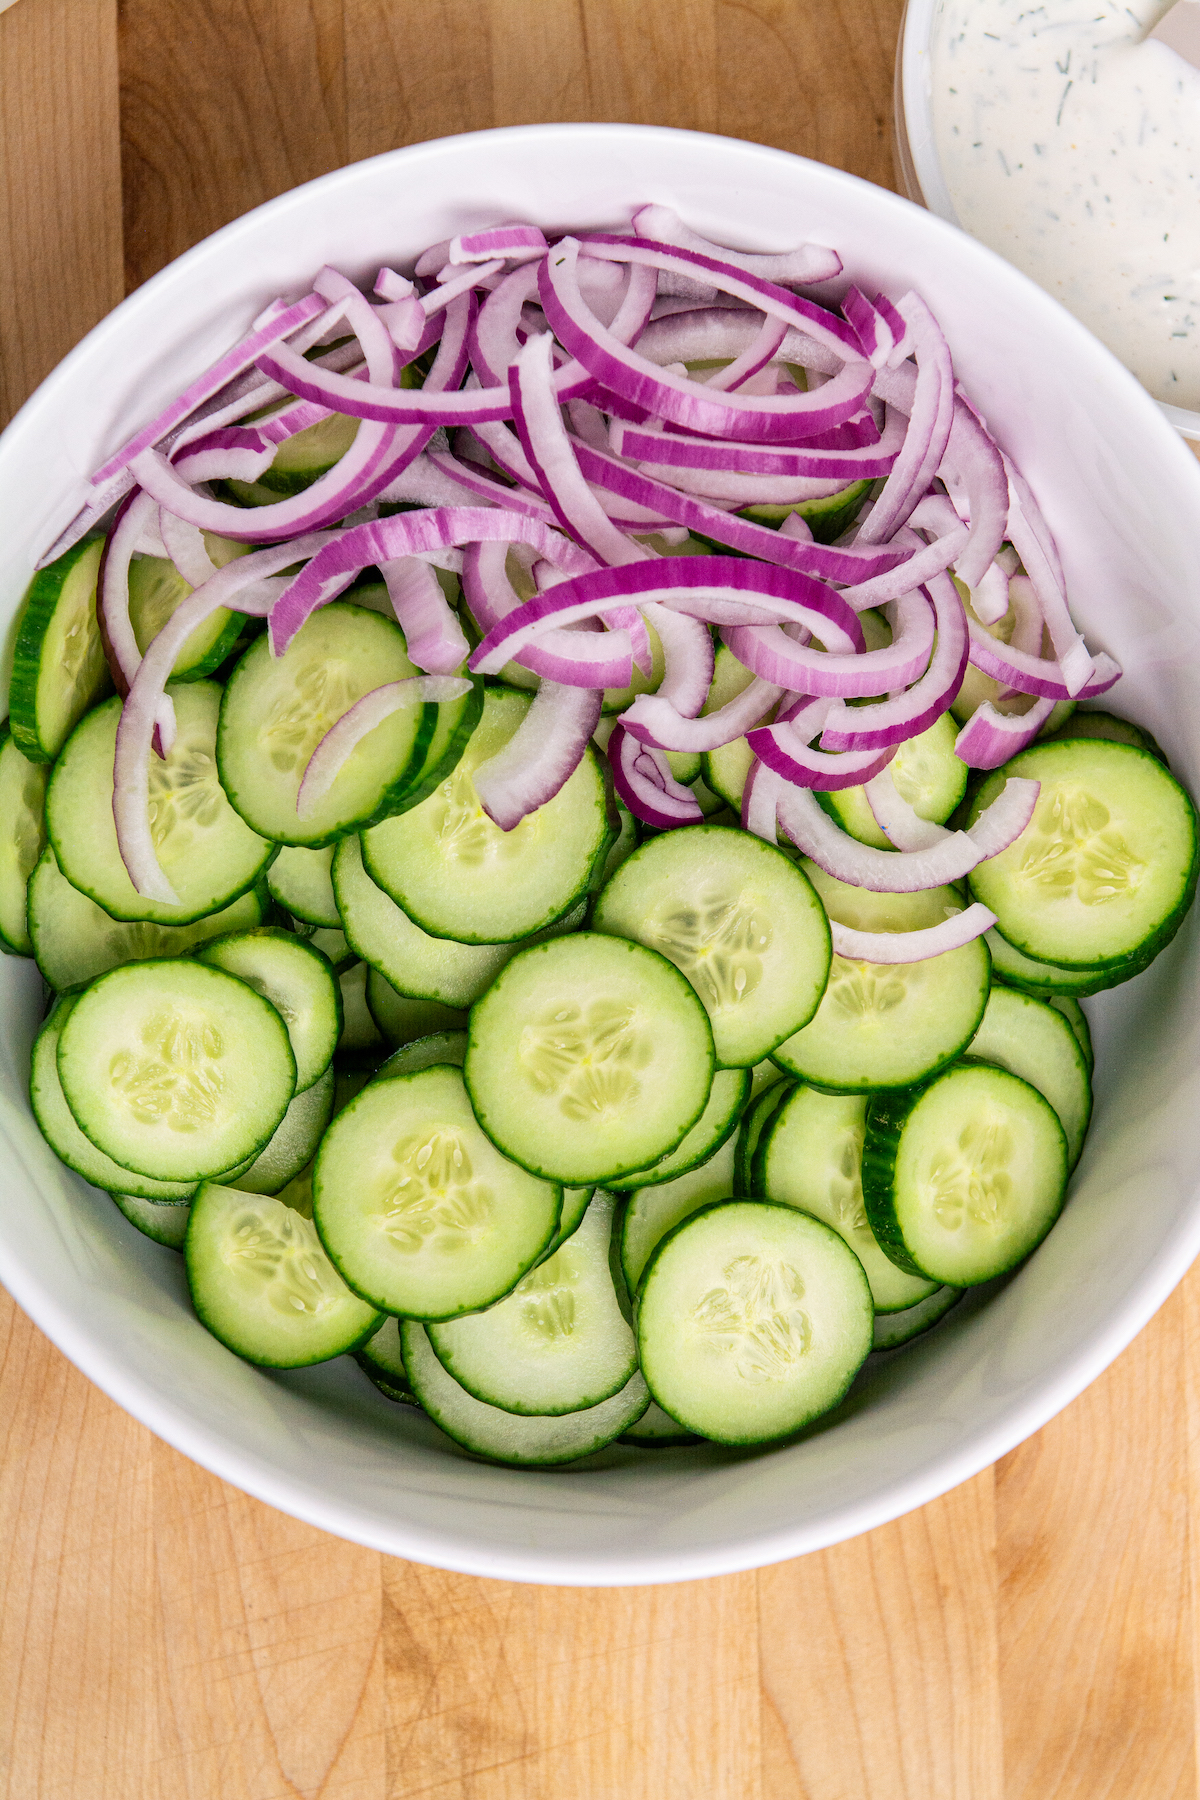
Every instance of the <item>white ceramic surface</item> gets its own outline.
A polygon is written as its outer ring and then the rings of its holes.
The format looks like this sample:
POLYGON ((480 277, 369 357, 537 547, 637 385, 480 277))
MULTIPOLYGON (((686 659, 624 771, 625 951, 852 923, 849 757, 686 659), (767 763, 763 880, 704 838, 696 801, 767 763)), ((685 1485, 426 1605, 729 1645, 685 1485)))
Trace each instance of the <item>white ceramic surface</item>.
MULTIPOLYGON (((32 965, 0 958, 0 1279, 62 1350, 124 1407, 181 1450, 243 1489, 334 1533, 416 1560, 506 1579, 605 1585, 692 1578, 760 1565, 844 1539, 915 1507, 978 1471, 1040 1426, 1106 1367, 1161 1303, 1200 1247, 1200 1016, 1194 922, 1145 977, 1091 1005, 1097 1044, 1096 1114, 1065 1215, 1030 1263, 990 1297, 971 1296, 925 1341, 869 1369, 837 1416, 795 1446, 751 1456, 708 1449, 652 1453, 618 1450, 585 1472, 517 1472, 477 1464, 455 1452, 425 1419, 381 1399, 349 1360, 290 1376, 259 1373, 227 1353, 192 1317, 180 1257, 136 1234, 109 1199, 67 1173, 40 1139, 25 1102, 27 1056, 41 1001, 32 965)), ((0 439, 0 607, 11 622, 36 553, 74 510, 79 479, 280 292, 296 293, 326 259, 362 278, 461 228, 514 217, 553 226, 620 223, 640 200, 672 203, 695 227, 737 245, 783 247, 807 237, 836 245, 867 290, 919 288, 946 327, 961 378, 1040 494, 1062 549, 1075 607, 1093 642, 1125 665, 1118 707, 1151 727, 1184 780, 1200 790, 1200 468, 1132 377, 1059 306, 1001 260, 930 214, 843 173, 745 143, 637 126, 526 127, 422 145, 346 169, 282 197, 202 243, 131 297, 73 352, 0 439)))
MULTIPOLYGON (((933 50, 943 8, 943 0, 907 0, 898 41, 894 94, 895 147, 897 164, 907 196, 955 226, 961 225, 942 170, 935 138, 932 104, 932 70, 933 50)), ((1159 402, 1163 415, 1187 439, 1200 442, 1200 412, 1159 402)))

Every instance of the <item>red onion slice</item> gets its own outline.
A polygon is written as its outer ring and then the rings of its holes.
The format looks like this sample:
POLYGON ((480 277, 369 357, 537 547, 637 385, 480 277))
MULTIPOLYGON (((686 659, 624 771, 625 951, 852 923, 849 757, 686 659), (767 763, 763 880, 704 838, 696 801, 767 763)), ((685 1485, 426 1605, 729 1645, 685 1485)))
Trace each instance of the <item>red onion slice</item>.
POLYGON ((310 816, 331 788, 338 775, 357 747, 377 726, 400 710, 417 705, 455 701, 471 691, 472 684, 468 679, 442 675, 424 675, 388 683, 365 694, 345 712, 319 742, 309 760, 297 794, 296 810, 300 819, 310 816))
POLYGON ((538 227, 525 224, 511 224, 474 233, 460 234, 449 240, 448 259, 452 263, 487 262, 497 257, 512 260, 536 259, 545 254, 548 248, 547 239, 538 227))
POLYGON ((607 751, 617 793, 629 811, 642 822, 659 829, 670 829, 678 826, 701 823, 704 817, 699 803, 689 789, 675 781, 664 754, 627 734, 619 721, 609 739, 607 751))
POLYGON ((865 796, 880 829, 896 848, 903 851, 918 851, 931 848, 946 837, 952 835, 945 826, 925 820, 900 794, 896 788, 891 767, 883 770, 864 786, 865 796))
POLYGON ((949 347, 943 334, 924 302, 912 292, 898 302, 898 310, 910 325, 916 342, 917 374, 911 414, 904 445, 874 507, 857 534, 863 543, 887 541, 905 521, 927 490, 944 457, 954 419, 954 376, 949 347))
MULTIPOLYGON (((930 586, 949 568, 968 537, 968 529, 963 525, 932 542, 914 550, 906 561, 890 571, 869 577, 843 589, 842 598, 857 611, 883 606, 902 597, 903 593, 919 586, 930 586)), ((903 536, 899 533, 889 548, 894 549, 909 537, 906 531, 903 536)))
MULTIPOLYGON (((632 679, 632 661, 627 633, 599 631, 591 624, 547 632, 512 659, 544 679, 569 685, 622 689, 629 686, 632 679)), ((470 544, 463 553, 463 594, 479 627, 486 632, 521 603, 504 569, 508 547, 504 542, 470 544)))
POLYGON ((748 743, 763 765, 789 782, 802 787, 823 791, 835 791, 864 784, 881 771, 895 753, 894 746, 879 752, 853 752, 843 755, 829 755, 811 748, 811 742, 821 730, 830 704, 826 698, 808 702, 785 720, 751 730, 747 735, 748 743))
POLYGON ((1070 697, 1080 696, 1089 685, 1094 663, 1068 612, 1062 571, 1052 537, 1029 486, 1007 457, 1003 458, 1009 481, 1010 501, 1007 533, 1032 583, 1070 697))
POLYGON ((1031 655, 992 637, 974 621, 969 621, 971 662, 985 673, 1012 689, 1057 701, 1073 698, 1094 698, 1107 691, 1121 678, 1121 668, 1103 652, 1087 658, 1091 672, 1084 685, 1073 693, 1061 663, 1031 655))
POLYGON ((1040 699, 1023 715, 1003 714, 989 701, 983 702, 960 732, 955 743, 955 754, 968 766, 979 769, 993 769, 1001 766, 1034 741, 1049 719, 1057 703, 1053 698, 1040 699))
POLYGON ((680 717, 691 720, 698 715, 708 696, 713 678, 715 655, 711 634, 703 621, 650 602, 644 608, 646 620, 655 627, 664 651, 665 669, 657 696, 671 706, 680 717))
MULTIPOLYGON (((783 688, 824 697, 870 697, 909 686, 928 668, 934 647, 935 611, 927 595, 919 589, 904 595, 897 605, 893 642, 875 651, 846 655, 807 647, 792 640, 777 626, 734 627, 721 634, 730 651, 754 674, 783 688)), ((861 719, 864 712, 858 709, 850 716, 861 719)))
POLYGON ((195 527, 169 513, 160 509, 160 530, 165 550, 179 573, 193 588, 202 584, 216 571, 216 567, 208 553, 202 533, 195 527))
POLYGON ((539 687, 532 704, 513 737, 497 754, 476 768, 472 777, 483 811, 505 832, 514 829, 522 819, 555 797, 581 763, 601 715, 603 692, 544 681, 539 687))
POLYGON ((889 408, 884 434, 876 442, 857 449, 832 451, 801 447, 764 450, 736 442, 684 437, 653 425, 638 426, 614 419, 609 431, 609 446, 616 455, 653 467, 659 479, 673 480, 668 470, 688 469, 771 478, 802 477, 839 480, 845 483, 888 475, 904 441, 906 425, 903 415, 889 408))
POLYGON ((986 427, 962 395, 955 396, 954 415, 947 446, 938 473, 944 481, 959 512, 970 521, 970 537, 955 561, 957 574, 970 588, 977 588, 999 552, 1007 532, 1009 511, 1008 479, 1002 455, 986 427))
POLYGON ((907 690, 871 705, 851 708, 839 702, 830 708, 822 738, 822 747, 832 751, 870 750, 891 747, 929 728, 950 707, 961 688, 968 660, 967 621, 957 589, 949 576, 940 575, 929 584, 928 592, 933 602, 937 637, 934 652, 924 676, 907 690))
POLYGON ((857 335, 864 356, 877 368, 884 366, 895 349, 897 341, 895 331, 876 304, 872 304, 857 286, 851 286, 841 301, 843 313, 857 335))
POLYGON ((835 278, 842 270, 842 261, 837 252, 826 246, 806 243, 786 252, 751 254, 716 245, 688 228, 673 209, 659 204, 649 204, 633 212, 632 223, 638 236, 677 246, 726 263, 745 272, 774 282, 813 285, 835 278))
POLYGON ((765 368, 778 354, 789 329, 785 321, 777 318, 765 317, 755 338, 742 354, 724 367, 710 375, 704 385, 716 391, 732 391, 744 387, 747 382, 765 368))
POLYGON ((402 557, 389 560, 380 566, 397 621, 404 633, 409 659, 418 668, 435 675, 448 676, 461 667, 470 652, 468 642, 431 566, 417 557, 402 557))
POLYGON ((661 694, 637 696, 622 716, 622 723, 627 733, 653 748, 694 754, 712 751, 741 737, 758 724, 779 700, 784 690, 757 678, 724 706, 702 717, 685 717, 661 694))
POLYGON ((833 952, 844 959, 879 964, 901 964, 922 961, 962 947, 985 933, 996 923, 996 917, 983 903, 975 902, 937 926, 903 932, 862 932, 830 921, 833 952))

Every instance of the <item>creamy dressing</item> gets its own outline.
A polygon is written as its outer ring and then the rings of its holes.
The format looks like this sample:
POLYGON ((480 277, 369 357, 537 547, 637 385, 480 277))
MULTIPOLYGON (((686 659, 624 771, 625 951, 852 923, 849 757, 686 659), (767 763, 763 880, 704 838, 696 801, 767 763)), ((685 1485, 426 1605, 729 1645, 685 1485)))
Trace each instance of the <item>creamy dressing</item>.
POLYGON ((1119 356, 1158 400, 1200 409, 1200 73, 1162 43, 1142 40, 1170 8, 1166 0, 1053 0, 1036 7, 1023 0, 946 0, 933 36, 932 87, 935 140, 946 184, 963 227, 1022 269, 1072 311, 1119 356))

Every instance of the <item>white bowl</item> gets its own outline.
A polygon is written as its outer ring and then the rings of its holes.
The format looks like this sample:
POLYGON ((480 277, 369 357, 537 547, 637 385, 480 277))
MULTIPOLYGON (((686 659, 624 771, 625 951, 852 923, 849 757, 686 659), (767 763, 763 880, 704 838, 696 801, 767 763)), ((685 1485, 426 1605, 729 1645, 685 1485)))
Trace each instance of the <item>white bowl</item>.
MULTIPOLYGON (((927 208, 952 225, 961 227, 939 159, 933 120, 932 87, 933 56, 944 9, 944 0, 907 0, 901 24, 895 72, 894 107, 896 160, 908 198, 927 208)), ((1166 403, 1158 403, 1166 419, 1187 439, 1200 442, 1200 412, 1166 403)))
MULTIPOLYGON (((517 1472, 460 1456, 421 1415, 383 1401, 349 1359, 299 1374, 262 1374, 228 1354, 192 1316, 180 1257, 135 1234, 108 1198, 67 1173, 40 1138, 26 1103, 27 1056, 41 1004, 33 965, 4 959, 0 1102, 4 1197, 0 1215, 0 1278, 36 1322, 85 1373, 152 1430, 235 1485, 326 1530, 404 1557, 497 1578, 602 1585, 694 1578, 761 1565, 842 1540, 916 1507, 978 1471, 1041 1426, 1101 1371, 1158 1308, 1200 1247, 1200 1018, 1195 930, 1189 926, 1149 973, 1092 1006, 1097 1044, 1096 1114, 1066 1213, 1028 1265, 990 1297, 972 1296, 922 1343, 870 1368, 838 1415, 799 1444, 750 1457, 709 1448, 655 1453, 615 1450, 586 1472, 517 1472)), ((0 439, 0 539, 6 619, 16 610, 34 557, 75 507, 81 477, 249 321, 274 293, 300 291, 325 260, 362 279, 460 228, 516 217, 551 226, 621 223, 639 200, 672 203, 696 228, 738 245, 784 247, 809 236, 836 245, 867 290, 920 288, 946 328, 962 380, 1043 498, 1089 638, 1125 665, 1119 705, 1154 731, 1183 779, 1200 789, 1200 469, 1134 379, 1056 303, 989 251, 909 203, 835 170, 741 142, 644 127, 555 125, 485 133, 414 147, 342 170, 278 199, 203 242, 126 301, 65 360, 0 439)))

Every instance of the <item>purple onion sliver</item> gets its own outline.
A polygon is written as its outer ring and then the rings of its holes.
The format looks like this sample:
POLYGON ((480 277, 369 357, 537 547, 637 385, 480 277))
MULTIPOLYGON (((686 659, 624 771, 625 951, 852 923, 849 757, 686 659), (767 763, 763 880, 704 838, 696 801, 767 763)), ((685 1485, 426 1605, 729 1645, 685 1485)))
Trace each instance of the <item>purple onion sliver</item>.
POLYGON ((672 244, 725 262, 741 270, 776 282, 812 285, 835 278, 842 270, 842 260, 837 252, 826 246, 807 243, 785 252, 753 254, 735 251, 715 244, 690 230, 672 209, 658 204, 650 204, 637 209, 632 216, 633 227, 639 236, 672 244))
POLYGON ((1036 657, 994 638, 973 620, 969 624, 971 662, 982 671, 1009 688, 1056 701, 1074 698, 1095 698, 1107 691, 1120 679, 1121 669, 1104 652, 1088 658, 1092 672, 1084 686, 1072 693, 1062 666, 1056 661, 1036 657))
POLYGON ((936 926, 909 931, 872 933, 855 930, 831 921, 830 929, 834 954, 848 960, 880 964, 902 964, 923 961, 962 947, 981 936, 996 923, 996 916, 980 902, 975 903, 936 926))
POLYGON ((887 700, 852 708, 840 702, 831 707, 822 738, 822 748, 841 752, 888 748, 928 730, 951 705, 961 689, 968 661, 968 639, 966 618, 958 592, 951 578, 943 574, 930 583, 928 591, 933 601, 937 637, 933 656, 923 677, 902 692, 891 694, 887 700))
POLYGON ((555 797, 582 762, 590 739, 601 717, 603 691, 543 681, 515 734, 498 753, 477 767, 472 778, 483 810, 504 832, 514 829, 521 820, 555 797))
POLYGON ((946 827, 924 819, 905 801, 896 788, 892 768, 887 767, 864 786, 864 793, 879 828, 897 849, 907 851, 925 850, 932 847, 944 837, 951 835, 946 827))
POLYGON ((698 802, 690 790, 675 781, 664 755, 629 736, 618 722, 609 740, 608 754, 617 793, 629 811, 642 822, 658 829, 666 829, 703 822, 703 814, 698 802))
POLYGON ((994 769, 1000 767, 1034 741, 1049 719, 1057 703, 1053 698, 1037 700, 1028 711, 1021 715, 1003 714, 989 701, 982 703, 959 733, 955 743, 955 753, 967 766, 978 769, 994 769))
POLYGON ((358 745, 380 724, 400 710, 418 705, 452 702, 470 692, 472 684, 468 679, 442 675, 424 675, 388 683, 367 693, 352 705, 318 743, 308 762, 297 795, 296 810, 300 819, 311 816, 358 745))
POLYGON ((404 634, 409 659, 416 667, 433 675, 450 676, 463 665, 469 653, 469 646, 458 621, 431 566, 417 557, 401 557, 382 564, 381 569, 396 618, 404 634))
POLYGON ((792 784, 822 791, 835 791, 862 785, 880 772, 895 753, 892 748, 877 752, 854 752, 839 756, 826 754, 811 747, 811 740, 821 729, 829 701, 815 701, 806 706, 793 720, 756 728, 747 734, 748 743, 763 765, 792 784))
POLYGON ((935 611, 926 594, 916 589, 899 599, 892 643, 873 651, 849 655, 811 648, 795 642, 777 626, 734 627, 723 632, 724 641, 735 656, 756 675, 783 688, 825 697, 868 698, 901 689, 918 680, 929 665, 935 641, 935 611))

